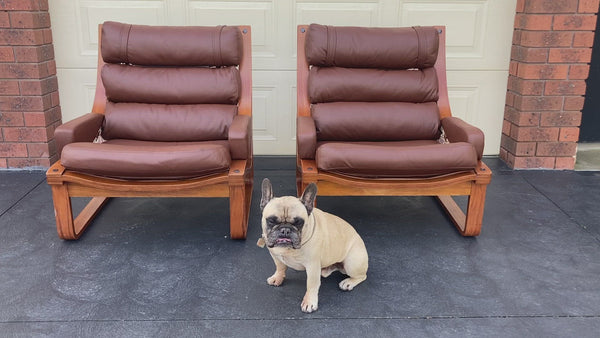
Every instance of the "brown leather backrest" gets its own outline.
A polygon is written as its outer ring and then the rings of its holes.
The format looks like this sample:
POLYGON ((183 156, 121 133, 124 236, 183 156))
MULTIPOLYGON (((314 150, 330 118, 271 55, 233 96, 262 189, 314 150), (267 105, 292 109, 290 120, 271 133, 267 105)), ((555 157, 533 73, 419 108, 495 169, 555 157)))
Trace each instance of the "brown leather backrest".
POLYGON ((102 135, 106 139, 126 139, 168 141, 197 141, 227 139, 228 128, 237 112, 241 89, 240 73, 238 68, 243 52, 241 31, 236 27, 190 27, 133 25, 106 21, 102 26, 101 54, 105 63, 100 73, 108 102, 106 108, 102 135))
POLYGON ((436 73, 433 67, 437 58, 439 42, 437 29, 432 27, 375 28, 357 27, 337 27, 312 24, 307 31, 305 51, 310 68, 308 80, 308 94, 319 140, 360 141, 387 141, 426 139, 435 139, 439 137, 438 85, 436 73))

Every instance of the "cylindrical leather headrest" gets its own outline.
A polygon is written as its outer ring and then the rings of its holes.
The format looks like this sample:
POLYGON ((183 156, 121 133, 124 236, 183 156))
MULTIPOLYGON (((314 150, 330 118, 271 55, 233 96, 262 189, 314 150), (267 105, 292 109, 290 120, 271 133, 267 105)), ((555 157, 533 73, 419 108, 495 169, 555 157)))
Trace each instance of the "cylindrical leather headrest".
POLYGON ((242 58, 243 49, 241 32, 237 27, 229 26, 204 27, 192 26, 156 26, 134 25, 115 22, 105 22, 102 26, 101 54, 105 63, 128 63, 137 65, 186 66, 228 66, 239 65, 242 58))
POLYGON ((101 75, 108 101, 166 104, 237 104, 240 95, 241 85, 239 70, 235 67, 213 68, 197 67, 178 68, 172 67, 146 67, 115 64, 105 64, 102 69, 101 75))
POLYGON ((433 67, 420 70, 395 70, 342 68, 334 67, 318 67, 314 66, 310 68, 308 83, 308 92, 311 103, 335 102, 339 101, 346 102, 411 102, 415 103, 434 102, 438 100, 438 87, 437 76, 433 67))
POLYGON ((307 33, 305 47, 306 56, 309 64, 319 66, 329 66, 356 68, 379 68, 396 69, 425 68, 432 67, 435 63, 437 58, 439 41, 438 33, 435 27, 370 28, 364 27, 339 27, 311 24, 307 33))

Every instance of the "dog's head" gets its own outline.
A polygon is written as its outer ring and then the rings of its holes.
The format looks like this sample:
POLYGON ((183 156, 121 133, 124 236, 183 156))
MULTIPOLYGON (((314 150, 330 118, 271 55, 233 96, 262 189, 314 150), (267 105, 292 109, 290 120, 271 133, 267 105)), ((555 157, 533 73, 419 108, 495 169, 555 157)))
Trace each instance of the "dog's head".
POLYGON ((263 237, 268 248, 279 247, 289 247, 295 249, 301 248, 303 230, 309 222, 309 217, 313 209, 317 190, 316 184, 312 183, 307 187, 300 198, 292 196, 287 196, 274 198, 271 183, 266 177, 262 183, 262 196, 260 205, 262 212, 262 223, 263 237))

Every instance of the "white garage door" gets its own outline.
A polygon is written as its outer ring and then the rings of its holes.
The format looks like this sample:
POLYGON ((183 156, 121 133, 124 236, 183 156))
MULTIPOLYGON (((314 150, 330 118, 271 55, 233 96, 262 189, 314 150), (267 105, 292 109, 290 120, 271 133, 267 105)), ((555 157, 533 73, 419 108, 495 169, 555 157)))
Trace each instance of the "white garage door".
POLYGON ((62 111, 64 122, 89 112, 92 105, 95 86, 97 50, 97 25, 108 20, 151 25, 251 25, 253 48, 253 117, 255 153, 259 155, 295 155, 296 80, 295 75, 296 25, 313 23, 353 26, 388 26, 447 25, 447 52, 449 95, 453 114, 483 129, 486 135, 485 154, 498 154, 503 116, 516 0, 330 0, 326 1, 282 0, 210 1, 179 0, 49 0, 62 111))

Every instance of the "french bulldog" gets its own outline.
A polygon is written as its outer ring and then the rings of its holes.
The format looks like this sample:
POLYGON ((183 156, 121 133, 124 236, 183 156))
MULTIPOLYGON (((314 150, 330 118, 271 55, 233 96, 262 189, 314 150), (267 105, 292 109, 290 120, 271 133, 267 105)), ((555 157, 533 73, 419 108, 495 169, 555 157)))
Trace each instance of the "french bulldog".
POLYGON ((313 183, 307 186, 300 199, 293 196, 274 197, 271 182, 265 178, 262 183, 262 196, 260 204, 262 212, 262 235, 257 244, 262 247, 266 245, 274 261, 276 268, 275 273, 266 280, 268 284, 274 286, 280 286, 284 280, 287 267, 301 271, 305 270, 307 277, 307 289, 301 304, 302 311, 308 313, 318 310, 318 294, 322 277, 328 277, 333 271, 339 271, 349 276, 338 284, 340 289, 349 291, 367 278, 368 256, 364 242, 352 226, 341 218, 314 207, 314 203, 317 192, 317 186, 313 183))

